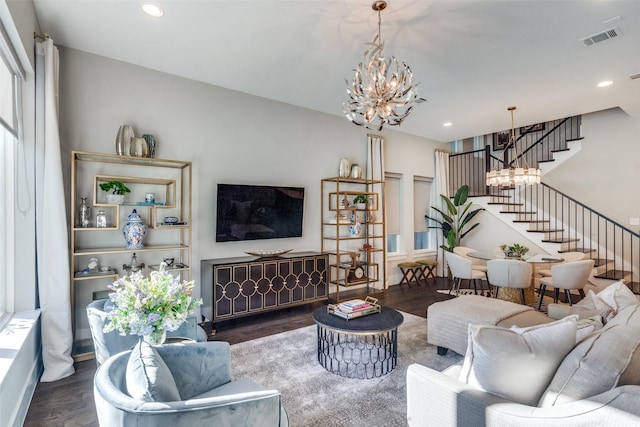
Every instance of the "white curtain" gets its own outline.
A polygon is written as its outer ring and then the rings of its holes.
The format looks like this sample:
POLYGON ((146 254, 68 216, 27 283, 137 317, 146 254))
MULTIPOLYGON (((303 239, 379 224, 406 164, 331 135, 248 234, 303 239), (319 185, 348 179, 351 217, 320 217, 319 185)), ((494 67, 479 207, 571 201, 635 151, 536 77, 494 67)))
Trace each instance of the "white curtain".
MULTIPOLYGON (((367 138, 367 155, 366 178, 370 180, 380 181, 384 181, 385 177, 384 160, 384 137, 369 134, 367 138)), ((383 223, 374 226, 374 235, 378 235, 385 236, 382 243, 385 248, 385 252, 374 252, 371 256, 372 262, 382 266, 386 261, 386 218, 375 219, 383 223)), ((382 193, 383 184, 374 184, 369 191, 377 192, 380 198, 377 202, 379 204, 378 215, 382 215, 382 212, 386 212, 386 209, 379 209, 386 203, 386 199, 382 193)), ((380 281, 373 285, 383 289, 388 277, 380 277, 380 281)))
POLYGON ((42 381, 54 381, 68 376, 74 373, 73 361, 71 354, 73 340, 71 320, 68 235, 64 193, 65 186, 63 181, 58 120, 58 51, 50 38, 41 43, 36 43, 36 139, 37 151, 44 154, 36 162, 36 228, 38 284, 41 318, 42 355, 44 367, 42 381))
MULTIPOLYGON (((433 183, 432 191, 430 195, 430 205, 436 207, 445 212, 448 210, 439 194, 449 195, 449 152, 435 151, 435 177, 433 183)), ((437 232, 432 233, 433 245, 437 247, 441 254, 438 258, 440 262, 437 268, 437 276, 444 276, 444 255, 439 248, 444 242, 441 230, 433 229, 437 232)), ((438 224, 429 220, 429 226, 434 226, 438 224)), ((436 211, 431 210, 430 215, 435 215, 439 216, 436 211)))

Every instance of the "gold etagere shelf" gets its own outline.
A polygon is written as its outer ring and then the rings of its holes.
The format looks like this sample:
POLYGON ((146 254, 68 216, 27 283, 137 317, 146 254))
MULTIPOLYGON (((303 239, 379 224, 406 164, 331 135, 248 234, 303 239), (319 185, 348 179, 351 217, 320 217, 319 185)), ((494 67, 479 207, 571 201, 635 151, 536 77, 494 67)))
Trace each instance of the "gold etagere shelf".
POLYGON ((335 303, 354 298, 364 298, 368 296, 380 296, 386 289, 386 254, 385 247, 386 237, 384 199, 385 181, 352 178, 332 177, 321 180, 321 251, 329 256, 328 272, 330 288, 329 299, 335 303), (366 198, 366 204, 357 202, 353 199, 366 198))
POLYGON ((169 270, 184 280, 191 280, 192 212, 192 162, 128 156, 114 154, 73 151, 71 155, 70 224, 70 255, 72 324, 74 339, 72 354, 76 361, 85 360, 93 357, 93 347, 85 308, 94 298, 102 298, 107 294, 109 285, 121 275, 127 273, 121 267, 130 262, 134 253, 147 267, 145 273, 154 270, 165 257, 174 259, 181 267, 169 270), (134 208, 142 218, 147 228, 143 249, 127 249, 122 233, 122 227, 134 208), (101 190, 100 183, 116 180, 125 184, 131 190, 126 195, 127 201, 122 204, 107 203, 106 197, 107 193, 101 190), (82 227, 76 214, 81 197, 86 199, 91 208, 91 221, 88 227, 82 227), (109 219, 105 227, 97 227, 96 215, 101 209, 109 219), (179 217, 179 224, 164 223, 164 217, 179 217), (154 192, 154 201, 150 203, 145 197, 148 192, 154 192), (88 270, 89 263, 94 264, 99 263, 96 270, 88 270))

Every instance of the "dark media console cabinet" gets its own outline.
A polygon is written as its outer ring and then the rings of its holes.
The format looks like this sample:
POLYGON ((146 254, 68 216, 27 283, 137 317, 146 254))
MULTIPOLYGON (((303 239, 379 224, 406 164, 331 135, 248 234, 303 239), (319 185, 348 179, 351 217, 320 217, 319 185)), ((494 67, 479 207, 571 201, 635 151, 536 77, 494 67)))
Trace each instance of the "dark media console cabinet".
POLYGON ((253 256, 205 260, 201 260, 201 276, 203 288, 211 283, 212 291, 211 295, 212 299, 213 325, 217 322, 314 302, 328 299, 327 272, 327 255, 315 252, 288 253, 278 257, 267 257, 259 258, 253 256))

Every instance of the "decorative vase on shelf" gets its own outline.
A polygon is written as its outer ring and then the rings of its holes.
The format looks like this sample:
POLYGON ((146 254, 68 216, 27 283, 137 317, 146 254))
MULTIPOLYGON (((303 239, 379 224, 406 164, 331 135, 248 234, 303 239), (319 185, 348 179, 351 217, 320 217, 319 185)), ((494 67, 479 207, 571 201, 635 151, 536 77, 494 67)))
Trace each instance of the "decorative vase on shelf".
POLYGON ((161 328, 160 329, 156 329, 155 331, 148 335, 144 335, 142 340, 152 345, 159 345, 163 344, 166 340, 166 330, 161 328))
POLYGON ((358 179, 362 178, 362 171, 361 167, 357 164, 353 164, 351 168, 351 178, 358 179))
POLYGON ((371 223, 375 222, 376 219, 373 210, 368 210, 366 214, 366 222, 371 223))
POLYGON ((350 171, 350 167, 351 169, 350 163, 348 159, 343 157, 340 161, 339 168, 339 177, 344 178, 345 178, 349 177, 350 171))
POLYGON ((89 227, 90 219, 90 209, 86 202, 87 198, 81 198, 81 203, 79 207, 78 214, 78 218, 80 227, 84 228, 88 228, 89 227))
POLYGON ((135 136, 134 131, 132 126, 128 125, 121 125, 118 131, 116 139, 116 153, 119 155, 124 155, 129 156, 131 148, 131 142, 135 136))
POLYGON ((126 245, 127 249, 139 249, 143 248, 143 239, 146 232, 146 226, 134 208, 132 212, 128 217, 128 221, 123 227, 123 234, 126 241, 126 245))
POLYGON ((148 157, 148 147, 145 138, 141 137, 136 137, 132 139, 130 149, 130 155, 133 157, 148 157))
POLYGON ((156 152, 156 141, 154 135, 146 134, 145 134, 141 137, 143 137, 147 144, 148 150, 148 157, 151 158, 155 158, 156 152))
POLYGON ((349 227, 349 233, 350 237, 356 237, 360 236, 361 228, 361 224, 356 214, 354 213, 351 220, 351 224, 349 227))
POLYGON ((107 217, 104 211, 105 210, 99 210, 97 215, 96 216, 96 227, 99 228, 106 228, 107 226, 107 217))

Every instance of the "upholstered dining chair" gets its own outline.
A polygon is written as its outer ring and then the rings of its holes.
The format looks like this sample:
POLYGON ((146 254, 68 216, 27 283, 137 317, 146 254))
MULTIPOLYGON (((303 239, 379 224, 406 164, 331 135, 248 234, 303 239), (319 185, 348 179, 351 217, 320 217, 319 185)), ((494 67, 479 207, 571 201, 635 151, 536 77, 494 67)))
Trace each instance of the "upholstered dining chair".
POLYGON ((566 263, 562 263, 551 268, 552 277, 544 277, 540 279, 538 311, 540 309, 547 287, 554 287, 554 303, 558 302, 559 292, 562 288, 564 292, 568 303, 572 304, 570 290, 577 289, 582 299, 585 295, 583 289, 587 283, 587 281, 593 270, 595 263, 593 260, 582 260, 566 263))
MULTIPOLYGON (((109 357, 122 351, 131 349, 137 343, 140 338, 136 335, 131 335, 121 336, 118 331, 113 331, 106 333, 103 330, 106 318, 107 307, 113 303, 108 299, 100 299, 94 301, 87 305, 86 310, 93 341, 95 357, 98 367, 109 357)), ((206 332, 198 325, 194 316, 190 316, 184 324, 176 331, 167 332, 167 337, 182 337, 191 339, 195 341, 207 341, 208 338, 206 332)))
POLYGON ((459 295, 460 285, 462 280, 469 280, 473 285, 474 291, 477 295, 477 288, 476 284, 478 280, 480 283, 481 289, 484 290, 484 286, 481 280, 486 280, 486 273, 472 268, 473 265, 471 261, 461 256, 449 251, 445 251, 444 253, 446 261, 452 274, 454 280, 449 293, 454 290, 457 297, 459 295))
POLYGON ((507 259, 496 259, 487 261, 487 277, 489 286, 494 285, 494 298, 498 297, 499 288, 516 288, 520 290, 521 301, 523 305, 526 304, 525 299, 525 294, 524 290, 531 285, 532 265, 524 261, 507 259))
POLYGON ((133 348, 110 357, 97 369, 94 378, 94 398, 100 427, 170 427, 212 425, 228 427, 245 426, 260 426, 285 427, 289 425, 288 416, 282 405, 280 392, 263 386, 248 379, 232 380, 229 342, 212 341, 151 346, 142 341, 133 348))
MULTIPOLYGON (((561 258, 563 259, 562 263, 574 262, 582 260, 586 258, 586 254, 582 252, 565 252, 561 254, 561 258)), ((543 277, 551 277, 551 267, 548 268, 537 270, 538 274, 543 277)), ((554 265, 559 265, 559 263, 554 265)))
POLYGON ((471 257, 468 254, 472 252, 476 252, 476 250, 468 247, 461 246, 457 246, 453 248, 453 252, 458 255, 463 257, 471 261, 473 270, 476 270, 487 273, 487 266, 485 265, 483 260, 471 257))

